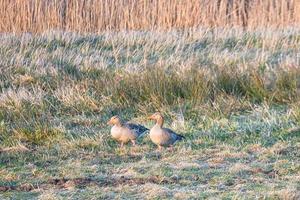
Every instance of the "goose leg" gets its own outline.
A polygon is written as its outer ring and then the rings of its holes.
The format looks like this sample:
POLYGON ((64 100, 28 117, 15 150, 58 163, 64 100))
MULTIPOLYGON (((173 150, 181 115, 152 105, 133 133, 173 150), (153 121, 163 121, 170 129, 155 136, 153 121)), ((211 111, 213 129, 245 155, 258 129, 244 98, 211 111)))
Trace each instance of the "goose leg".
POLYGON ((173 149, 173 145, 170 145, 168 149, 171 151, 175 150, 173 149))
POLYGON ((124 144, 122 141, 120 147, 123 148, 124 144))
POLYGON ((158 151, 161 151, 163 149, 161 145, 158 145, 158 151))
POLYGON ((136 146, 136 141, 135 140, 131 140, 133 146, 136 146))

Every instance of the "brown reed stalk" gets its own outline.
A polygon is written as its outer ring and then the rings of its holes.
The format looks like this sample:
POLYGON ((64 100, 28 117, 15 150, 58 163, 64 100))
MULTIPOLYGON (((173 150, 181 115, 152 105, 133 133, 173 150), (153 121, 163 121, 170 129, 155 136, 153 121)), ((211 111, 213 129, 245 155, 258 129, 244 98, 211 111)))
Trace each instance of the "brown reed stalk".
POLYGON ((52 29, 85 32, 99 32, 107 30, 140 30, 159 29, 182 28, 193 28, 201 26, 211 27, 222 26, 242 26, 249 29, 261 27, 283 27, 295 25, 300 25, 300 0, 198 0, 93 0, 0 0, 0 32, 41 32, 52 29))

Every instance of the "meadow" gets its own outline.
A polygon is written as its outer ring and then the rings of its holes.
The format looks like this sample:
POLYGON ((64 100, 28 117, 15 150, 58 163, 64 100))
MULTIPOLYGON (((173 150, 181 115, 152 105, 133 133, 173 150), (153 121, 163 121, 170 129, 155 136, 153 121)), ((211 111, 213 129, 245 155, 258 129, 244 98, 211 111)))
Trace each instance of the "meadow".
POLYGON ((198 199, 210 198, 225 199, 299 199, 300 183, 300 111, 299 107, 300 87, 300 28, 246 30, 239 28, 199 28, 195 29, 160 31, 109 31, 98 34, 60 31, 48 31, 38 34, 25 34, 1 33, 0 39, 0 199, 198 199), (184 141, 177 143, 173 151, 165 150, 158 153, 147 135, 140 139, 136 147, 129 145, 122 149, 111 138, 109 132, 110 128, 106 123, 112 115, 119 114, 121 118, 143 124, 149 128, 154 124, 146 118, 155 111, 159 111, 166 116, 166 125, 186 137, 184 141))

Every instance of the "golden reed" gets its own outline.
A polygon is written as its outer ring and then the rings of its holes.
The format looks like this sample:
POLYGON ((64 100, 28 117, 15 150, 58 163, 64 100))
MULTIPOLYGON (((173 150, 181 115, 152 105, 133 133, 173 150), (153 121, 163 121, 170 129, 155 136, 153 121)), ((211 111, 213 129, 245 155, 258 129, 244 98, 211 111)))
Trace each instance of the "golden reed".
POLYGON ((202 26, 210 27, 221 26, 242 26, 249 29, 260 27, 283 27, 296 25, 300 25, 300 0, 0 0, 0 32, 41 32, 51 29, 58 29, 71 31, 88 32, 98 32, 106 30, 124 30, 128 29, 135 30, 161 29, 178 28, 190 28, 202 26))

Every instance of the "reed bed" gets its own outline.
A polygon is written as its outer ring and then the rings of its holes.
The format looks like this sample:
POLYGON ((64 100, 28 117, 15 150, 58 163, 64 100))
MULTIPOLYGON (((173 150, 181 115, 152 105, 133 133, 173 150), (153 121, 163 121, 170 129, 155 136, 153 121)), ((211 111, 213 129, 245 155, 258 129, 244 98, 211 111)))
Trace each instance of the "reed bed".
POLYGON ((145 0, 53 0, 0 0, 0 32, 42 32, 46 30, 55 29, 71 31, 88 32, 100 32, 110 30, 139 30, 160 29, 183 28, 193 28, 201 26, 210 27, 220 26, 224 27, 241 26, 248 29, 260 27, 283 27, 299 25, 300 21, 300 4, 298 0, 212 0, 153 0, 151 1, 145 0))

